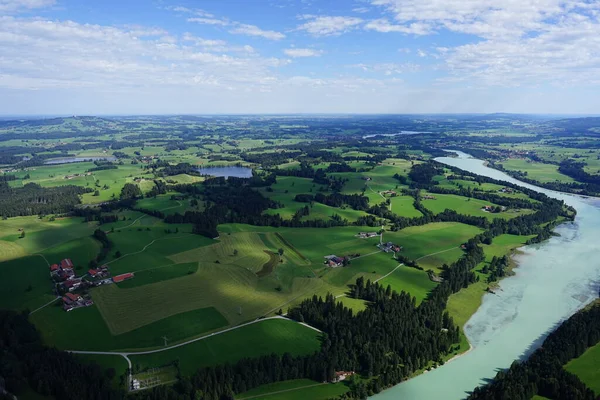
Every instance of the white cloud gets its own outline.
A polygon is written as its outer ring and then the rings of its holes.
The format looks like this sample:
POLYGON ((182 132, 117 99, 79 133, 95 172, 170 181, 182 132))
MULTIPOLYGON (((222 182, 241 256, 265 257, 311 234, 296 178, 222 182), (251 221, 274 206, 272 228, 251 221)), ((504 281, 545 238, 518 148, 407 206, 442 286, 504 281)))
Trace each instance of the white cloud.
POLYGON ((358 13, 366 13, 370 11, 369 8, 365 7, 356 7, 358 8, 353 8, 352 11, 358 13))
POLYGON ((363 27, 367 30, 372 30, 383 33, 395 32, 407 34, 422 35, 427 35, 432 33, 431 28, 429 25, 425 23, 415 22, 407 25, 395 24, 390 23, 388 19, 383 18, 370 21, 363 27))
POLYGON ((358 64, 351 65, 348 67, 354 68, 358 68, 366 72, 370 72, 381 73, 386 76, 388 76, 410 72, 415 72, 420 70, 420 66, 416 64, 408 63, 381 63, 369 64, 362 63, 358 64))
POLYGON ((284 49, 284 53, 289 56, 294 58, 303 57, 315 57, 319 56, 324 53, 322 52, 324 51, 307 48, 292 48, 288 49, 284 49))
POLYGON ((173 11, 180 11, 197 15, 200 17, 193 17, 187 18, 187 21, 207 25, 230 26, 229 33, 265 38, 271 40, 280 40, 286 37, 284 33, 271 30, 264 30, 254 25, 246 24, 230 20, 226 18, 217 18, 213 15, 203 10, 197 9, 192 10, 184 7, 174 7, 169 9, 173 11))
POLYGON ((244 35, 262 37, 271 40, 280 40, 286 37, 285 35, 279 32, 274 31, 270 30, 263 30, 256 26, 247 24, 236 24, 235 28, 229 31, 230 33, 237 34, 242 34, 244 35))
POLYGON ((226 20, 222 19, 213 18, 199 17, 192 17, 187 19, 188 22, 193 22, 201 24, 226 26, 230 24, 230 22, 226 20))
POLYGON ((81 24, 71 21, 54 21, 37 18, 17 18, 5 16, 0 18, 0 47, 2 51, 0 58, 1 86, 22 89, 80 87, 90 87, 121 90, 125 88, 155 86, 208 85, 236 89, 258 87, 273 77, 273 68, 288 64, 289 60, 258 57, 251 46, 234 47, 221 40, 198 38, 186 33, 181 39, 168 35, 157 37, 141 38, 138 34, 142 28, 131 29, 97 25, 81 24), (215 52, 239 52, 240 56, 228 54, 216 54, 215 52))
POLYGON ((25 11, 50 6, 55 4, 57 0, 0 0, 0 13, 11 13, 25 11))
POLYGON ((534 85, 549 83, 562 86, 584 83, 600 83, 600 20, 600 2, 583 0, 499 0, 493 3, 485 0, 371 0, 372 4, 380 7, 394 19, 393 24, 385 18, 367 23, 366 28, 382 32, 403 32, 420 26, 424 29, 413 29, 412 33, 423 34, 439 33, 445 30, 472 35, 475 42, 454 47, 441 47, 429 54, 421 50, 416 53, 420 56, 431 56, 445 61, 445 66, 452 76, 440 79, 449 82, 466 81, 476 84, 499 85, 505 86, 534 85))
POLYGON ((326 16, 304 15, 299 18, 308 21, 297 27, 296 30, 304 31, 314 36, 330 36, 339 35, 355 28, 363 22, 362 18, 341 16, 326 16))
POLYGON ((428 55, 428 53, 420 49, 417 49, 417 55, 422 58, 427 57, 428 55))

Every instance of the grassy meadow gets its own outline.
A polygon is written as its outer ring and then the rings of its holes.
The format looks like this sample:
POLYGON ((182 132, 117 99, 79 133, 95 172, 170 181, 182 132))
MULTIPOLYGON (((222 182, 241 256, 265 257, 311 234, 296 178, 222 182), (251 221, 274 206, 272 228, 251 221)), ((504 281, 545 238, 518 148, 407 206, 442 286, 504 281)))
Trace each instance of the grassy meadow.
POLYGON ((577 358, 572 360, 564 366, 566 370, 578 376, 580 380, 584 382, 590 389, 594 391, 597 396, 600 396, 600 342, 594 346, 586 350, 586 352, 577 358))
POLYGON ((284 319, 271 319, 257 322, 247 326, 191 343, 185 346, 179 347, 162 352, 142 355, 131 355, 130 358, 133 363, 140 368, 163 366, 178 360, 183 375, 188 375, 192 373, 198 368, 205 366, 234 362, 245 357, 255 357, 272 353, 281 354, 288 352, 293 355, 303 355, 312 353, 320 348, 320 334, 316 331, 292 321, 284 319))
POLYGON ((294 400, 302 400, 306 399, 317 400, 327 400, 346 393, 350 389, 344 381, 336 384, 318 382, 307 379, 297 379, 264 385, 241 394, 236 395, 236 400, 294 400))

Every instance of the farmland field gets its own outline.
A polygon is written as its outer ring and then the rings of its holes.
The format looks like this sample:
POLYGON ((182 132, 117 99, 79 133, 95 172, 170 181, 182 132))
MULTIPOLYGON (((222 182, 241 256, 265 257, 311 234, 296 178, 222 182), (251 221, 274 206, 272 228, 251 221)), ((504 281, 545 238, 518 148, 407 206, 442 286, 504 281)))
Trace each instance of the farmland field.
MULTIPOLYGON (((597 148, 586 139, 565 136, 549 121, 511 119, 503 115, 474 117, 459 123, 462 117, 396 116, 200 116, 74 117, 0 122, 0 148, 3 161, 0 188, 0 308, 29 313, 29 321, 38 330, 42 344, 62 350, 110 353, 75 356, 81 363, 97 363, 114 388, 130 390, 125 373, 129 356, 135 380, 159 376, 161 387, 138 392, 155 398, 318 399, 365 397, 448 359, 469 347, 465 334, 457 334, 443 314, 446 310, 461 329, 481 304, 482 294, 496 288, 487 271, 493 257, 510 254, 529 239, 546 235, 543 226, 570 219, 573 211, 540 195, 531 201, 527 189, 469 174, 435 162, 445 146, 469 149, 490 161, 505 160, 505 169, 526 171, 529 178, 560 185, 555 188, 592 196, 594 188, 558 173, 558 162, 571 158, 582 171, 598 171, 597 148), (299 356, 316 354, 312 357, 287 359, 290 374, 263 374, 261 366, 247 373, 236 361, 273 354, 299 356), (70 290, 84 301, 66 295, 71 285, 60 285, 65 274, 49 275, 49 266, 69 257, 83 285, 70 290), (251 178, 212 178, 197 176, 198 167, 243 166, 253 169, 251 178), (395 321, 410 321, 402 326, 402 336, 423 338, 424 347, 417 341, 391 340, 379 332, 390 332, 395 321), (109 157, 113 160, 46 165, 46 159, 76 157, 109 157), (469 190, 509 206, 507 210, 492 214, 481 209, 495 204, 469 197, 469 190), (357 372, 355 377, 338 384, 323 383, 347 367, 357 372), (382 285, 383 291, 370 286, 361 293, 352 289, 359 278, 382 285), (206 381, 192 378, 198 368, 219 366, 206 381), (418 308, 411 307, 412 299, 387 293, 386 288, 411 295, 418 308), (132 278, 116 283, 110 278, 132 272, 132 278), (415 202, 415 197, 429 194, 437 199, 415 202), (422 322, 424 309, 437 323, 422 322), (236 385, 231 385, 223 372, 235 374, 236 385), (336 309, 318 298, 338 301, 336 309), (417 135, 394 135, 413 128, 417 135), (411 343, 411 363, 407 359, 406 343, 411 343), (466 195, 437 194, 442 189, 466 195), (92 270, 106 265, 99 277, 92 270), (538 158, 555 164, 525 161, 538 158), (370 360, 373 348, 382 353, 370 360)), ((580 377, 593 372, 594 357, 572 362, 580 377)), ((48 385, 38 384, 15 393, 25 398, 48 385)), ((84 387, 79 380, 69 390, 84 387)))
POLYGON ((584 382, 588 387, 594 391, 597 396, 600 395, 600 343, 586 350, 586 352, 577 358, 572 360, 564 366, 566 370, 578 376, 580 380, 584 382))
POLYGON ((488 201, 479 200, 474 198, 469 198, 455 195, 435 194, 435 199, 426 199, 422 201, 424 206, 436 214, 442 212, 447 209, 453 210, 461 214, 476 216, 481 217, 485 217, 490 220, 497 218, 513 218, 531 212, 531 210, 509 210, 497 213, 490 213, 481 209, 485 206, 489 206, 496 207, 497 205, 488 201))
POLYGON ((556 165, 533 162, 529 162, 522 159, 510 159, 501 161, 501 163, 506 170, 527 171, 527 177, 542 182, 549 182, 557 180, 562 182, 569 183, 574 181, 573 179, 559 172, 556 165))
POLYGON ((304 379, 293 380, 264 385, 236 396, 236 400, 243 400, 247 399, 260 400, 301 400, 305 399, 318 400, 327 400, 333 397, 346 393, 349 389, 347 385, 343 382, 335 384, 318 382, 304 379))
POLYGON ((197 341, 185 346, 157 353, 144 355, 131 355, 131 361, 143 368, 161 366, 179 360, 182 373, 189 374, 199 367, 237 361, 244 357, 254 357, 274 353, 281 354, 288 352, 293 355, 310 354, 319 348, 319 340, 320 334, 295 322, 283 319, 273 319, 258 322, 235 330, 197 341))
POLYGON ((82 308, 66 313, 58 306, 49 306, 32 315, 31 319, 40 330, 44 341, 61 349, 78 350, 90 350, 109 351, 129 349, 152 348, 163 346, 163 336, 167 336, 171 343, 175 343, 187 338, 227 326, 227 320, 214 308, 210 307, 177 314, 123 334, 113 336, 96 307, 82 308))

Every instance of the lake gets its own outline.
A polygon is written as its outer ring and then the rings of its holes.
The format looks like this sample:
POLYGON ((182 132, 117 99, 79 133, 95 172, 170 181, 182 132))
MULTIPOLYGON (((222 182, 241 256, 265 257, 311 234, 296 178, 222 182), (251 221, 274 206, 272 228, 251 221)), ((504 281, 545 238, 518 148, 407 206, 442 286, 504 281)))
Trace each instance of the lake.
POLYGON ((402 131, 398 133, 388 134, 374 134, 364 135, 363 138, 364 139, 370 138, 378 136, 391 137, 401 135, 413 135, 423 133, 430 133, 428 132, 408 131, 402 131))
POLYGON ((53 158, 48 160, 43 163, 46 165, 65 164, 70 163, 85 162, 102 160, 105 161, 110 161, 112 162, 117 161, 117 158, 113 156, 109 156, 101 157, 96 156, 92 157, 75 157, 53 158))
POLYGON ((597 297, 600 279, 600 239, 600 199, 587 198, 551 191, 521 182, 501 172, 485 166, 483 161, 471 158, 465 153, 457 152, 458 158, 442 157, 435 160, 481 175, 510 182, 533 189, 564 201, 575 208, 578 213, 576 220, 559 226, 555 231, 560 235, 540 244, 522 247, 522 253, 514 258, 518 264, 515 275, 502 280, 495 294, 485 294, 482 305, 466 324, 464 330, 472 346, 472 350, 439 368, 418 376, 372 397, 377 400, 392 400, 403 399, 420 400, 441 399, 450 400, 466 398, 471 390, 494 377, 498 371, 509 367, 513 361, 528 355, 539 346, 547 334, 565 319, 597 297))
POLYGON ((227 178, 231 176, 241 178, 252 178, 252 168, 233 166, 226 166, 224 167, 206 167, 198 168, 198 172, 203 175, 218 177, 223 177, 227 178))

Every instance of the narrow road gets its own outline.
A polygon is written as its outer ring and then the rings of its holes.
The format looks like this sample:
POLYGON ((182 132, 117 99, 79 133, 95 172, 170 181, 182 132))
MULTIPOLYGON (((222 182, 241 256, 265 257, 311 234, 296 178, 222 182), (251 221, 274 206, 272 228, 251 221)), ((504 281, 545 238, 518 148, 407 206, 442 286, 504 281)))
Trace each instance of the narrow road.
POLYGON ((101 351, 87 351, 65 350, 72 353, 83 354, 114 355, 119 355, 124 357, 140 355, 152 354, 170 350, 177 348, 202 340, 241 328, 250 325, 258 323, 263 321, 275 319, 282 319, 292 321, 306 326, 321 333, 323 332, 318 329, 296 321, 279 316, 274 316, 265 318, 258 319, 239 325, 206 335, 177 344, 158 349, 152 350, 135 352, 101 351))
POLYGON ((29 315, 31 315, 36 312, 55 302, 57 300, 61 298, 60 296, 53 299, 53 300, 34 310, 29 313, 29 315))
POLYGON ((454 247, 444 250, 429 254, 421 257, 415 260, 416 261, 418 261, 425 258, 442 253, 457 249, 458 247, 454 246, 456 247, 454 247))
POLYGON ((324 385, 328 385, 330 383, 316 383, 316 384, 299 387, 295 388, 277 391, 258 395, 240 398, 237 399, 240 400, 248 400, 260 397, 264 397, 272 395, 284 393, 303 389, 318 386, 324 385))
POLYGON ((130 253, 123 255, 119 258, 110 261, 104 264, 106 265, 110 264, 114 262, 122 259, 126 257, 144 252, 147 248, 156 242, 161 240, 176 239, 182 238, 185 237, 193 235, 191 234, 185 234, 187 235, 172 237, 166 237, 155 239, 151 242, 149 244, 145 245, 143 249, 139 251, 130 253))
POLYGON ((385 275, 375 280, 374 279, 374 284, 375 283, 389 276, 399 268, 405 264, 401 263, 391 271, 385 275))

